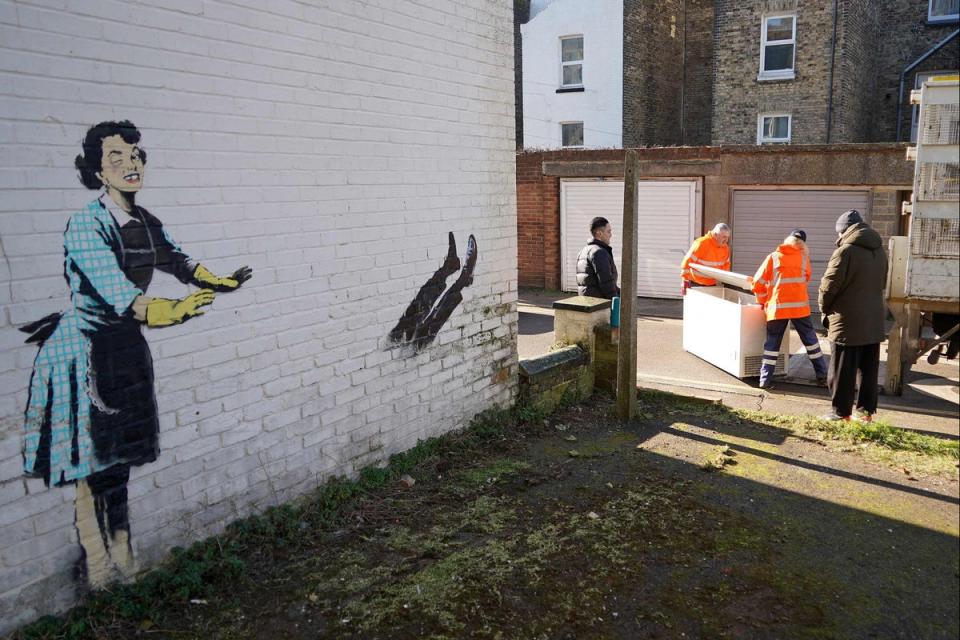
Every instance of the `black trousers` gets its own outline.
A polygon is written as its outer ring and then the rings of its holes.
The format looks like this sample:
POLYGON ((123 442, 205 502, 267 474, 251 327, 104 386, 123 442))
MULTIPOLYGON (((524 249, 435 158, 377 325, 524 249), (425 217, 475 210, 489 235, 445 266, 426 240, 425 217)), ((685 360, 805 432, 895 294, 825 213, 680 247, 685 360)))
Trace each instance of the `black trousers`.
POLYGON ((878 397, 878 376, 880 347, 879 343, 857 346, 847 346, 831 342, 831 355, 828 374, 828 387, 831 394, 833 410, 840 416, 848 416, 852 414, 855 401, 857 409, 873 414, 877 411, 878 397), (859 374, 859 393, 857 390, 859 374))

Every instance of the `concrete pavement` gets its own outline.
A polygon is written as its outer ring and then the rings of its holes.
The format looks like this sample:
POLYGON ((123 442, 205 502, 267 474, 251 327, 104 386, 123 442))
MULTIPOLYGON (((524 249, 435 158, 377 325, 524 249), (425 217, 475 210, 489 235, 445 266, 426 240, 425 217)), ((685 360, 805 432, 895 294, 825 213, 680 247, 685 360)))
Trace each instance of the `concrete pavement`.
MULTIPOLYGON (((772 393, 756 388, 756 379, 740 380, 682 349, 682 301, 639 299, 637 315, 638 329, 638 361, 637 374, 639 386, 723 401, 727 406, 795 414, 821 415, 830 411, 829 396, 825 389, 807 385, 781 382, 772 393)), ((960 363, 943 361, 931 366, 922 359, 912 370, 905 383, 903 396, 881 396, 879 414, 890 423, 906 428, 960 438, 960 363)), ((519 299, 519 330, 518 351, 521 359, 545 353, 554 344, 552 303, 572 294, 521 289, 519 299)), ((791 376, 804 377, 804 368, 810 368, 798 337, 794 334, 790 345, 800 357, 792 358, 791 376)), ((825 352, 829 352, 829 344, 822 340, 825 352)))

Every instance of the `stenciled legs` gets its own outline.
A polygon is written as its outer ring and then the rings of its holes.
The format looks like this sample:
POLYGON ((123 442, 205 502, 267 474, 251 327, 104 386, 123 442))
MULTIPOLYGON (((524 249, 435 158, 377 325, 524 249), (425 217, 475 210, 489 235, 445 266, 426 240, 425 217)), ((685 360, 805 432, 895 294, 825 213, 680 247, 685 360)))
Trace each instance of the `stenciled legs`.
POLYGON ((478 250, 475 237, 471 234, 468 239, 466 255, 461 274, 446 293, 446 279, 462 266, 457 254, 454 236, 451 231, 448 235, 449 246, 448 254, 443 264, 420 289, 395 327, 391 330, 389 337, 392 342, 412 341, 417 350, 431 343, 452 313, 462 300, 462 289, 472 284, 474 270, 478 257, 478 250))
POLYGON ((127 497, 127 482, 129 478, 129 466, 118 465, 78 481, 76 491, 76 525, 81 545, 84 552, 84 567, 88 582, 93 589, 101 588, 116 580, 132 577, 136 570, 130 542, 127 497))

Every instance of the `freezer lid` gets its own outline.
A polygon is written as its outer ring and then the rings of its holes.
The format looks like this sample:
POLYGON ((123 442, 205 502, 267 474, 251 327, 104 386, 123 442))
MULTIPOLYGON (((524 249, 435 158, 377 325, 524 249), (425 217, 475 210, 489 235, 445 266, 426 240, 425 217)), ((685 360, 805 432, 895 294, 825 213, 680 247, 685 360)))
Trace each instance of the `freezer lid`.
POLYGON ((737 273, 697 264, 691 262, 689 266, 702 275, 707 277, 729 285, 739 287, 748 291, 752 290, 752 276, 737 273))

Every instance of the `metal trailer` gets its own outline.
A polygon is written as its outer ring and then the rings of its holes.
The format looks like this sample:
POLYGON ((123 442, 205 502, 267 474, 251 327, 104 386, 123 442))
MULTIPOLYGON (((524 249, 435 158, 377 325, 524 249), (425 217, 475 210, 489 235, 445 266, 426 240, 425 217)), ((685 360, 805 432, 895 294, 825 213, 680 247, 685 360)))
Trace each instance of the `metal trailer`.
POLYGON ((960 328, 956 326, 932 340, 922 338, 923 329, 933 313, 960 316, 960 76, 941 76, 928 79, 919 91, 911 93, 911 103, 920 105, 917 145, 907 149, 907 158, 916 162, 912 201, 904 203, 904 214, 911 214, 909 236, 891 237, 889 248, 890 266, 886 291, 887 303, 896 323, 889 336, 884 393, 901 395, 903 380, 911 366, 925 353, 935 348, 939 357, 939 344, 951 338, 960 328))

